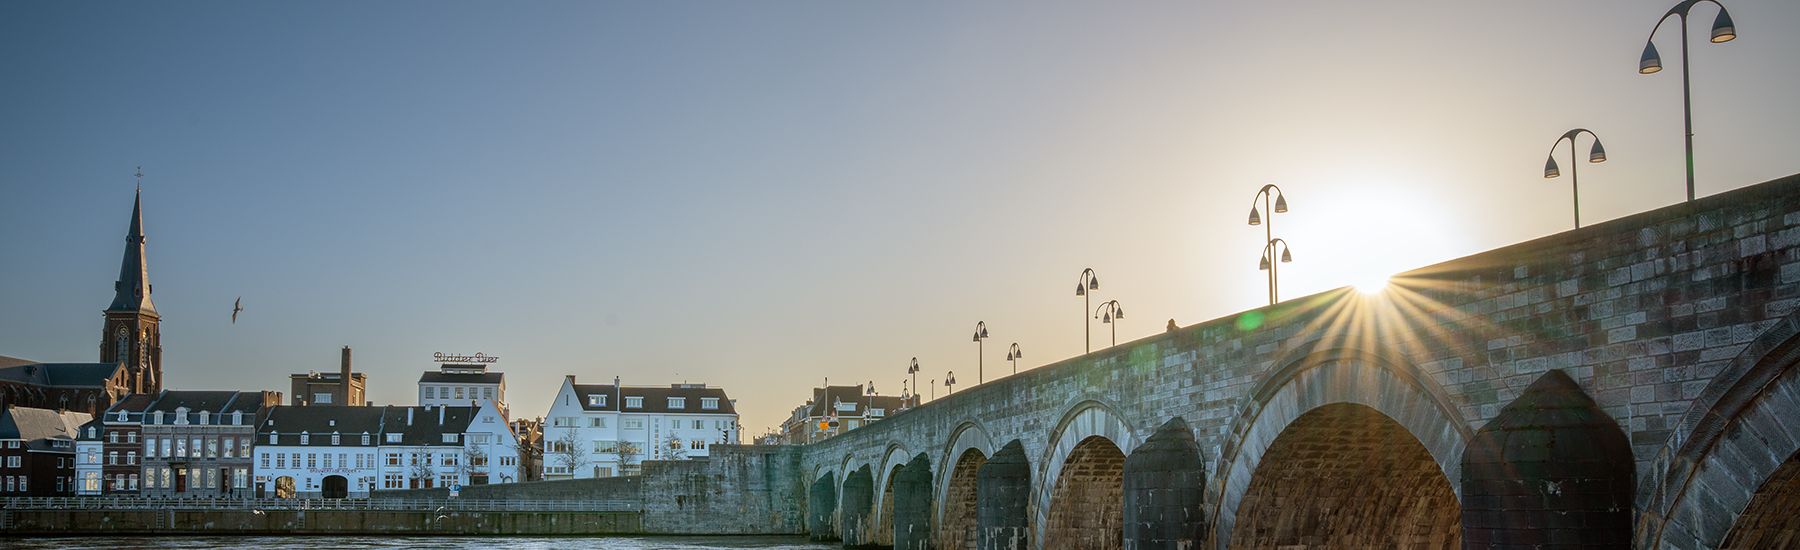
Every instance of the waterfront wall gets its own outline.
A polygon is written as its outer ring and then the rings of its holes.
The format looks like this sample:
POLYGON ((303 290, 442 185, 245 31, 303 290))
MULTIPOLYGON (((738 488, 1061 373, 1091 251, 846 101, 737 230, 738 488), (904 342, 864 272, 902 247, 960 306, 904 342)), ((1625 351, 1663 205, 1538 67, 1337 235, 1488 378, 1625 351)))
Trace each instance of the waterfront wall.
POLYGON ((660 534, 799 534, 805 532, 805 488, 800 476, 801 448, 790 446, 733 446, 713 446, 709 459, 681 461, 651 461, 644 464, 642 478, 644 532, 660 534))
MULTIPOLYGON (((640 476, 527 482, 523 483, 463 486, 459 498, 475 500, 532 500, 629 502, 636 503, 642 501, 640 476)), ((448 488, 377 491, 369 497, 376 500, 400 500, 445 499, 450 498, 448 488)))
POLYGON ((584 535, 631 534, 643 532, 638 512, 523 512, 311 510, 0 510, 0 523, 6 524, 6 536, 58 534, 106 535, 337 534, 448 535, 584 535))

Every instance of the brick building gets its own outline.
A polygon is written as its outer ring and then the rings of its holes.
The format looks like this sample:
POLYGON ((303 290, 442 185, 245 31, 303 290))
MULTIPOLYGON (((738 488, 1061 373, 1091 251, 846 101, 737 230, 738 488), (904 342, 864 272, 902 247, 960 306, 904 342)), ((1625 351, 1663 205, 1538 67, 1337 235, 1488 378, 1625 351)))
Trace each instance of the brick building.
POLYGON ((0 416, 0 496, 59 496, 72 494, 74 490, 74 438, 80 425, 92 419, 88 414, 9 405, 0 416))

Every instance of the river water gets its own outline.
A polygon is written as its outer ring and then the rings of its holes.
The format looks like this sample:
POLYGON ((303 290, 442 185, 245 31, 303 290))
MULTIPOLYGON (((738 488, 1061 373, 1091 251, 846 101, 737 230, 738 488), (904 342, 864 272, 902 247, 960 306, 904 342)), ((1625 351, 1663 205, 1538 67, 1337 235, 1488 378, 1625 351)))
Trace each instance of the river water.
POLYGON ((362 537, 308 536, 170 537, 65 537, 0 540, 0 548, 54 550, 136 548, 164 548, 185 550, 219 548, 253 548, 257 550, 400 548, 457 549, 480 550, 497 549, 547 549, 692 550, 747 549, 787 550, 816 550, 841 548, 838 544, 808 542, 804 537, 429 537, 362 537))

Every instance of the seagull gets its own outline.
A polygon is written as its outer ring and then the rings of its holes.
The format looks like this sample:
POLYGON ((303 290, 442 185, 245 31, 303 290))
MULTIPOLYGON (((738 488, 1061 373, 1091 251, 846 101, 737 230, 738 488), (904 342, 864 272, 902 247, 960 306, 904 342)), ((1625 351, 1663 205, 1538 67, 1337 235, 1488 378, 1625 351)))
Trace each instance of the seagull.
POLYGON ((254 509, 252 510, 254 515, 264 515, 263 511, 259 509, 254 509))
POLYGON ((239 312, 243 311, 243 309, 241 306, 241 296, 234 301, 234 305, 231 314, 231 321, 234 325, 239 312))

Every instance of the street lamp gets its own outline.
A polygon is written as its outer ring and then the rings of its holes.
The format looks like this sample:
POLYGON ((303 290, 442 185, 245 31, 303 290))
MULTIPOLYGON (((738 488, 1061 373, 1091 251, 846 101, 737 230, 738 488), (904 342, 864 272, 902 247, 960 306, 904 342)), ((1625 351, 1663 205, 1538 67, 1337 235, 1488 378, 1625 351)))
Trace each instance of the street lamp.
POLYGON ((916 392, 916 375, 920 370, 919 362, 916 357, 913 357, 907 371, 911 375, 914 389, 916 392))
POLYGON ((956 382, 953 371, 948 371, 945 381, 945 384, 947 388, 947 394, 953 394, 954 389, 953 389, 956 382))
POLYGON ((1076 295, 1084 298, 1083 314, 1084 318, 1084 345, 1087 352, 1091 353, 1091 324, 1087 318, 1087 311, 1090 306, 1089 297, 1091 291, 1098 290, 1099 286, 1096 272, 1091 268, 1085 268, 1081 274, 1075 291, 1076 295))
POLYGON ((1018 343, 1012 343, 1006 357, 1008 361, 1012 362, 1013 370, 1013 374, 1017 374, 1017 360, 1023 357, 1018 343))
POLYGON ((1268 271, 1269 303, 1273 306, 1278 300, 1277 285, 1279 268, 1268 262, 1267 250, 1275 240, 1272 233, 1274 214, 1288 212, 1288 207, 1284 195, 1279 187, 1273 184, 1265 184, 1253 198, 1252 209, 1248 218, 1248 225, 1254 226, 1261 225, 1265 226, 1265 247, 1264 260, 1262 269, 1268 271), (1257 204, 1258 199, 1262 201, 1261 208, 1269 212, 1266 224, 1257 204))
POLYGON ((1692 7, 1700 2, 1711 2, 1721 9, 1716 17, 1711 32, 1711 43, 1721 43, 1733 40, 1736 36, 1735 26, 1724 6, 1717 0, 1683 0, 1670 9, 1658 22, 1651 32, 1640 60, 1639 72, 1644 75, 1659 72, 1662 68, 1660 58, 1652 40, 1660 26, 1672 16, 1679 16, 1681 28, 1683 83, 1683 96, 1686 160, 1687 200, 1692 201, 1695 197, 1693 137, 1691 110, 1690 79, 1688 60, 1688 41, 1687 18, 1692 7))
POLYGON ((984 382, 983 365, 984 359, 983 354, 984 340, 989 337, 984 321, 979 321, 976 326, 973 335, 973 341, 978 344, 978 385, 984 382))
POLYGON ((1588 162, 1593 163, 1600 163, 1606 161, 1606 154, 1601 143, 1596 134, 1584 128, 1577 128, 1567 132, 1557 139, 1553 144, 1546 162, 1544 175, 1546 179, 1559 177, 1560 172, 1554 158, 1554 150, 1564 139, 1570 142, 1572 192, 1574 196, 1574 220, 1576 229, 1580 227, 1579 218, 1578 161, 1575 156, 1575 139, 1582 133, 1586 133, 1594 138, 1590 151, 1588 162))
POLYGON ((877 394, 872 381, 872 380, 867 382, 866 391, 868 402, 865 407, 863 417, 863 422, 865 425, 869 423, 872 417, 871 410, 873 397, 877 394))
POLYGON ((1265 244, 1259 263, 1259 270, 1270 272, 1271 295, 1271 304, 1275 303, 1278 296, 1277 291, 1278 279, 1274 276, 1278 269, 1278 263, 1274 261, 1275 254, 1279 249, 1279 263, 1288 263, 1292 261, 1291 252, 1285 240, 1281 238, 1274 238, 1265 244))
POLYGON ((1112 346, 1116 346, 1116 331, 1117 323, 1113 323, 1115 319, 1123 319, 1123 311, 1117 300, 1110 300, 1095 310, 1094 317, 1102 319, 1103 324, 1111 324, 1112 346))

